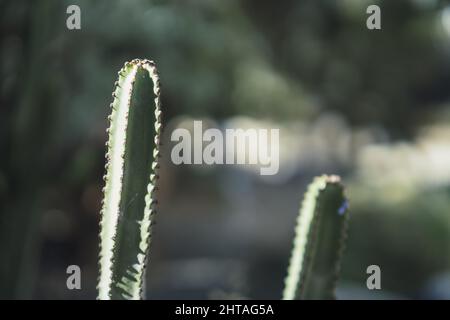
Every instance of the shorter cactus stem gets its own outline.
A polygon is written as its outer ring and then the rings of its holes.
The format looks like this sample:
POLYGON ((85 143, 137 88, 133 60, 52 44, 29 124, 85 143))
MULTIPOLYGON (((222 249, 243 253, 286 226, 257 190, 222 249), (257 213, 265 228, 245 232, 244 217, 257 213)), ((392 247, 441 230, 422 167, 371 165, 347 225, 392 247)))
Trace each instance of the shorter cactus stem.
POLYGON ((348 216, 348 202, 345 197, 343 188, 340 182, 340 178, 336 176, 324 176, 316 178, 310 185, 303 200, 297 222, 295 239, 283 295, 283 299, 287 300, 298 299, 335 299, 334 293, 340 267, 340 260, 344 246, 346 235, 348 216))

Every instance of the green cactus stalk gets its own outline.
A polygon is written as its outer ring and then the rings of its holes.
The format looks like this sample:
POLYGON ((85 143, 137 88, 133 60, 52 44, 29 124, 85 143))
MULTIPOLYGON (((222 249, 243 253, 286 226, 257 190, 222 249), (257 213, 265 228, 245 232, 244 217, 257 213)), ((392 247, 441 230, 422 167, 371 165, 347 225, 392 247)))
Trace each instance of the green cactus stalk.
POLYGON ((107 131, 109 136, 107 144, 105 184, 100 226, 100 254, 99 261, 100 273, 98 283, 98 299, 142 299, 144 275, 156 201, 155 196, 161 128, 160 89, 158 74, 153 61, 136 59, 126 63, 119 73, 113 94, 112 111, 109 117, 110 126, 107 131))
POLYGON ((340 260, 344 246, 346 235, 348 216, 348 202, 345 197, 343 187, 340 182, 340 178, 336 176, 323 176, 318 177, 311 183, 303 200, 297 222, 295 240, 287 276, 285 282, 285 287, 283 295, 283 299, 287 300, 298 299, 335 299, 334 293, 340 267, 340 260))

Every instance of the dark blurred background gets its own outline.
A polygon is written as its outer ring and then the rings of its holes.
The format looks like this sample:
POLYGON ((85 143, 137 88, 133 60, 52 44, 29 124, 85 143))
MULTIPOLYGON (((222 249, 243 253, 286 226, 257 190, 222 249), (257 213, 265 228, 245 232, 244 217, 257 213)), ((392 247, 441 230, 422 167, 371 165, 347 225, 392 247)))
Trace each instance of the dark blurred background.
POLYGON ((302 0, 268 1, 246 0, 151 1, 145 0, 110 1, 2 0, 0 6, 0 298, 91 299, 96 297, 99 212, 102 194, 107 118, 114 82, 123 63, 134 58, 155 59, 160 72, 165 129, 157 221, 147 276, 147 298, 225 298, 281 298, 300 199, 312 177, 324 173, 342 174, 351 202, 350 230, 337 298, 405 298, 450 299, 450 2, 433 0, 374 1, 354 0, 302 0), (177 127, 189 127, 194 119, 204 120, 213 127, 242 128, 280 128, 280 174, 263 178, 255 168, 244 166, 174 166, 170 160, 170 132, 177 127), (82 267, 82 291, 66 289, 66 267, 74 263, 82 267), (382 291, 369 291, 366 287, 366 267, 372 264, 380 265, 382 291), (366 7, 372 3, 381 7, 382 30, 366 29, 366 7), (81 7, 81 30, 66 29, 66 8, 73 3, 81 7))

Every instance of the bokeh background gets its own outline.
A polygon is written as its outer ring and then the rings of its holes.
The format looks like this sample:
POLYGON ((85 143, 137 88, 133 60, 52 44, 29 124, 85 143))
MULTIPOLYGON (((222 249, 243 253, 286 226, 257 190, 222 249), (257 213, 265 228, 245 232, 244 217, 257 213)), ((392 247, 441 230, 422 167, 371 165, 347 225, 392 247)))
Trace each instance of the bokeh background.
POLYGON ((98 230, 107 121, 114 81, 123 63, 136 57, 156 60, 160 72, 165 129, 157 221, 147 277, 147 299, 280 298, 294 234, 294 226, 301 197, 312 177, 326 172, 342 175, 352 207, 349 234, 337 297, 355 299, 441 299, 450 297, 450 2, 434 0, 384 1, 347 0, 221 1, 217 0, 163 1, 135 0, 110 1, 0 0, 0 298, 92 299, 96 297, 98 230), (177 127, 189 127, 194 118, 219 128, 280 128, 280 173, 273 177, 261 177, 255 168, 242 166, 174 166, 170 160, 170 132, 177 127), (366 28, 366 7, 372 3, 381 6, 382 31, 371 31, 366 28), (73 263, 82 269, 82 291, 66 289, 66 268, 73 263), (366 267, 372 264, 380 265, 382 291, 369 291, 366 287, 366 267), (66 7, 73 3, 81 7, 81 30, 66 29, 66 7))

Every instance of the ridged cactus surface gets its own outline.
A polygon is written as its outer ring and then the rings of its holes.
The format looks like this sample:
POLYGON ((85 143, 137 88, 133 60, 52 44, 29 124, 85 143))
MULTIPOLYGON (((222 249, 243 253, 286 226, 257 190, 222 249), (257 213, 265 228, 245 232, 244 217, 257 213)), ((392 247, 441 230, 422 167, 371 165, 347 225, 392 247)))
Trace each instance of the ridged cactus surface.
POLYGON ((339 177, 324 175, 316 178, 309 186, 302 203, 295 232, 296 234, 287 277, 285 281, 285 289, 282 298, 288 300, 295 299, 335 299, 334 293, 340 267, 340 260, 344 245, 346 234, 348 215, 348 203, 339 177))
POLYGON ((107 145, 104 196, 101 213, 100 232, 100 256, 99 261, 100 273, 98 281, 98 299, 138 299, 142 297, 144 274, 150 240, 156 201, 155 197, 159 152, 161 124, 160 95, 159 79, 155 65, 152 61, 137 59, 126 63, 119 73, 113 94, 107 145))

